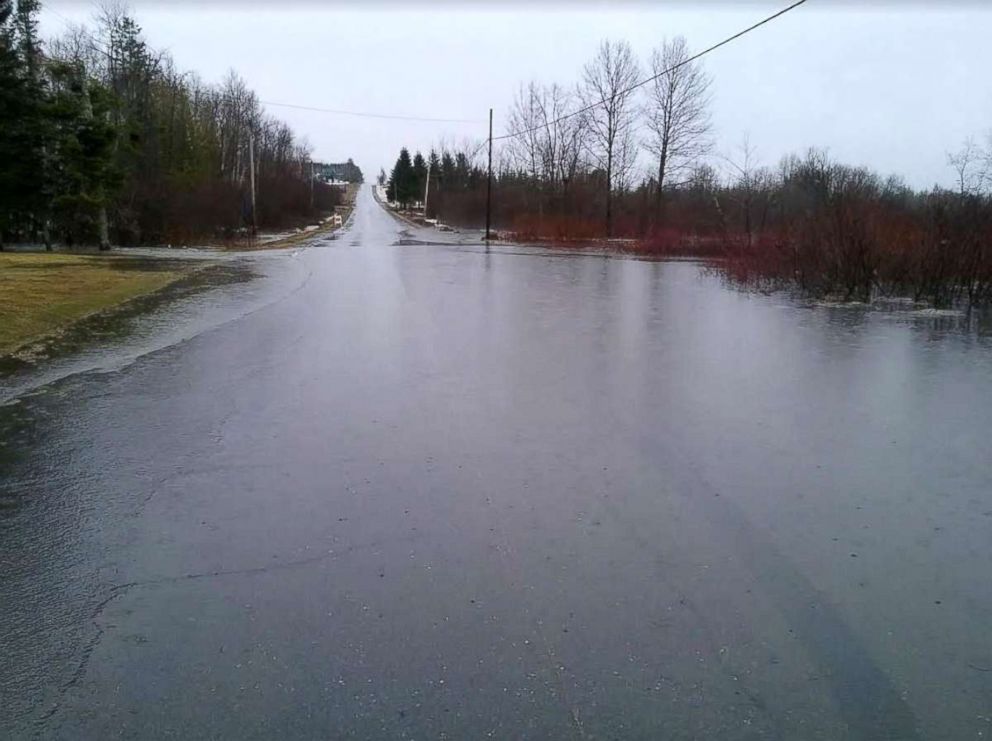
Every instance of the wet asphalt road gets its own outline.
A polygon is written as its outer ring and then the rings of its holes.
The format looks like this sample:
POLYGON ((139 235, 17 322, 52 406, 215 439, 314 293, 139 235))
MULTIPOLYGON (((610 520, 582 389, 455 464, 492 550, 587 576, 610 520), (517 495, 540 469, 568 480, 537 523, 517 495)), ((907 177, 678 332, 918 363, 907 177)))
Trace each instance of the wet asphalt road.
POLYGON ((966 739, 992 735, 992 476, 990 472, 992 345, 987 329, 957 317, 825 307, 732 292, 693 265, 554 255, 525 249, 413 244, 365 189, 346 234, 303 251, 256 257, 262 279, 198 298, 196 317, 224 316, 152 352, 124 354, 101 372, 75 373, 0 407, 0 567, 0 736, 7 738, 307 738, 966 739))

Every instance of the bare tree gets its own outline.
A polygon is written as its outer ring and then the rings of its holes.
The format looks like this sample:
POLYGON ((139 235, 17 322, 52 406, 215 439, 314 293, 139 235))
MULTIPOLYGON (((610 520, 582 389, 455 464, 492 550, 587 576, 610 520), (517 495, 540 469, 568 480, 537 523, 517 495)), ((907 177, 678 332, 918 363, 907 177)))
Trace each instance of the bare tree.
POLYGON ((532 82, 525 88, 521 87, 510 113, 510 128, 515 134, 509 143, 509 155, 516 169, 525 172, 539 185, 546 185, 552 194, 564 196, 579 167, 581 154, 582 117, 565 115, 574 107, 573 95, 559 85, 543 86, 532 82))
POLYGON ((961 149, 956 152, 947 154, 948 164, 955 170, 959 194, 964 195, 977 192, 981 187, 986 174, 984 171, 985 159, 987 157, 976 143, 973 137, 968 137, 964 142, 961 149))
POLYGON ((241 77, 231 69, 224 80, 218 92, 218 120, 221 167, 221 173, 230 182, 243 183, 247 182, 249 169, 249 140, 251 136, 259 137, 261 125, 261 107, 254 92, 249 89, 241 77))
POLYGON ((62 36, 51 39, 47 44, 49 58, 77 66, 86 69, 98 69, 100 51, 84 25, 78 24, 70 24, 62 36))
POLYGON ((613 180, 614 190, 619 194, 624 194, 630 189, 636 177, 643 177, 643 172, 637 172, 635 168, 638 152, 639 144, 635 137, 635 131, 633 126, 625 129, 618 138, 615 149, 613 168, 614 175, 613 180))
POLYGON ((606 40, 601 43, 596 55, 584 68, 579 94, 584 105, 591 108, 584 117, 588 132, 586 146, 593 159, 604 172, 606 184, 606 236, 613 236, 613 190, 626 182, 635 160, 636 150, 632 143, 637 113, 635 108, 632 88, 637 82, 639 71, 638 64, 630 47, 626 42, 613 42, 606 40))
POLYGON ((982 179, 981 186, 983 189, 992 187, 992 129, 986 133, 986 146, 982 152, 982 179))
POLYGON ((658 164, 655 203, 656 217, 661 218, 664 186, 669 175, 690 170, 711 148, 711 124, 708 109, 710 98, 710 78, 697 62, 688 62, 691 54, 685 39, 679 35, 652 52, 651 60, 652 74, 656 76, 648 90, 645 112, 649 135, 645 147, 657 158, 658 164))
POLYGON ((508 144, 508 153, 517 168, 532 177, 538 177, 536 138, 539 127, 536 102, 537 86, 536 82, 531 82, 525 87, 521 85, 513 102, 508 116, 509 128, 513 135, 508 144))
POLYGON ((541 159, 549 180, 555 190, 561 192, 565 191, 575 175, 580 163, 583 119, 578 116, 562 117, 574 107, 573 95, 556 83, 543 89, 543 95, 539 101, 543 132, 541 154, 541 159))
POLYGON ((771 197, 774 178, 767 168, 761 166, 757 156, 757 150, 751 143, 749 134, 745 133, 736 156, 721 156, 729 167, 731 184, 729 191, 731 199, 737 203, 748 248, 752 246, 755 232, 764 228, 771 206, 771 197))

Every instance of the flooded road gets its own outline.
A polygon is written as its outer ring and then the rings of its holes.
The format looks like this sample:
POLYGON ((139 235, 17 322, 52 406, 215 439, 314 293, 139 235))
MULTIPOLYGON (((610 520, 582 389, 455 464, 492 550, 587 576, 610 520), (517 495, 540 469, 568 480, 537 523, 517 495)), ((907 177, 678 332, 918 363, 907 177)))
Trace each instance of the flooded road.
POLYGON ((144 333, 37 384, 19 377, 0 416, 0 738, 388 738, 966 739, 992 736, 992 333, 977 318, 824 306, 731 291, 695 265, 551 254, 519 248, 398 243, 403 229, 364 190, 349 229, 339 238, 298 252, 255 257, 259 280, 227 286, 152 317, 144 333))

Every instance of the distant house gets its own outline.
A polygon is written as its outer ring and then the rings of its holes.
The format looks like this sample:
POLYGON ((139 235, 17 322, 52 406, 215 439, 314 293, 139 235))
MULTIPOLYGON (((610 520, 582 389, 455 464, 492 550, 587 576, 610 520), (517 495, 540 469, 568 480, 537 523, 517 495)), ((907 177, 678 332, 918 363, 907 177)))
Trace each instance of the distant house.
POLYGON ((363 174, 360 168, 349 158, 346 163, 325 163, 313 162, 315 177, 328 184, 335 185, 340 185, 352 183, 360 183, 364 182, 363 174))

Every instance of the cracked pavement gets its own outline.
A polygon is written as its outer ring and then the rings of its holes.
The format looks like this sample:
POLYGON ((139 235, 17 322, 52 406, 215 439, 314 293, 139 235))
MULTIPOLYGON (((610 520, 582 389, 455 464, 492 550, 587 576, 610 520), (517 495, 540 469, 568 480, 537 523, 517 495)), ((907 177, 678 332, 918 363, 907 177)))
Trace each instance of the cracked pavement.
POLYGON ((576 738, 865 739, 964 738, 989 729, 988 562, 987 470, 980 441, 954 430, 989 430, 992 403, 979 394, 989 348, 950 328, 809 307, 728 290, 693 264, 644 262, 510 246, 427 243, 379 209, 366 188, 344 233, 291 253, 253 256, 262 278, 191 300, 185 315, 222 313, 224 319, 121 363, 52 381, 0 409, 0 590, 0 736, 7 738, 576 738), (954 408, 953 425, 932 412, 954 408))

